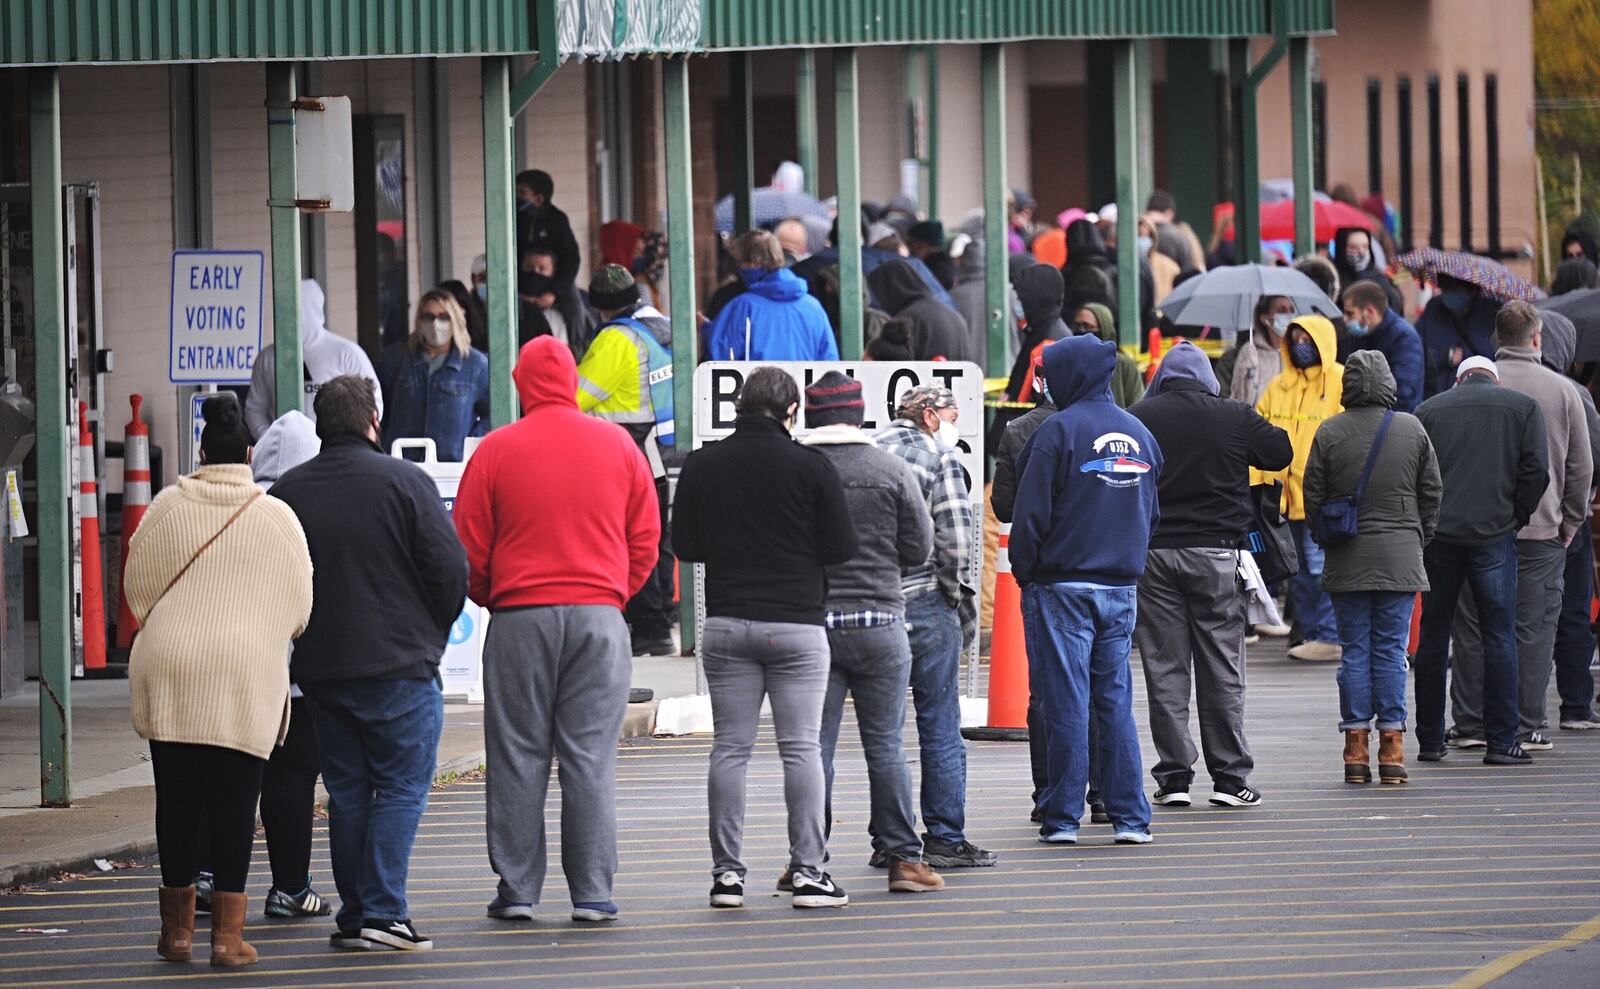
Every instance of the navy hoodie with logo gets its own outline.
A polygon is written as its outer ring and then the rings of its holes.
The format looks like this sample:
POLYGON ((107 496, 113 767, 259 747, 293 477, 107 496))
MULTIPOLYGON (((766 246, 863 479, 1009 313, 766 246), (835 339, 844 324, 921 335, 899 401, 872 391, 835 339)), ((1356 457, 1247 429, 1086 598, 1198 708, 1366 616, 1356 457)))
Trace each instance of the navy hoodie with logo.
POLYGON ((1079 336, 1060 341, 1043 350, 1043 369, 1050 393, 1060 409, 1035 431, 1017 461, 1018 482, 1009 551, 1013 573, 1020 584, 1081 582, 1112 586, 1134 585, 1143 572, 1148 544, 1159 520, 1157 486, 1163 456, 1149 432, 1138 419, 1117 407, 1108 391, 1118 355, 1115 345, 1090 336, 1079 336))

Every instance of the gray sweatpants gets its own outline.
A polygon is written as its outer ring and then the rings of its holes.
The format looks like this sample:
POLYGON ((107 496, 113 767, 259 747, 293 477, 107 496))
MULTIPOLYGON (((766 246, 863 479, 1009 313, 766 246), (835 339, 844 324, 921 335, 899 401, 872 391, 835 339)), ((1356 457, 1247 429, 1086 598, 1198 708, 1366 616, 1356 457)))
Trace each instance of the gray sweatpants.
MULTIPOLYGON (((1518 560, 1516 614, 1516 640, 1519 674, 1519 711, 1517 740, 1524 741, 1535 731, 1547 727, 1546 698, 1553 669, 1557 622, 1564 589, 1565 548, 1554 540, 1517 540, 1518 560)), ((1476 610, 1469 591, 1464 588, 1453 625, 1450 692, 1453 728, 1462 735, 1483 740, 1483 651, 1476 610)))
POLYGON ((1219 548, 1150 549, 1138 587, 1138 606, 1135 636, 1146 679, 1152 737, 1159 758, 1151 772, 1159 785, 1189 786, 1197 754, 1188 727, 1191 673, 1206 767, 1214 783, 1244 785, 1254 764, 1244 733, 1245 655, 1245 604, 1237 578, 1237 552, 1219 548))
POLYGON ((539 903, 547 868, 545 809, 552 757, 558 758, 561 792, 561 857, 572 903, 604 903, 610 900, 617 861, 615 782, 617 748, 630 685, 632 661, 629 634, 621 612, 610 606, 547 606, 497 612, 489 625, 483 660, 487 778, 486 830, 490 865, 500 877, 499 896, 513 903, 539 903))
POLYGON ((763 697, 770 697, 777 744, 783 767, 790 847, 789 869, 816 879, 822 873, 826 847, 824 820, 825 782, 820 749, 820 727, 829 671, 829 645, 822 626, 709 617, 703 629, 702 658, 712 703, 715 730, 708 775, 709 836, 713 859, 713 877, 732 871, 743 878, 742 831, 746 807, 746 771, 757 733, 763 697))

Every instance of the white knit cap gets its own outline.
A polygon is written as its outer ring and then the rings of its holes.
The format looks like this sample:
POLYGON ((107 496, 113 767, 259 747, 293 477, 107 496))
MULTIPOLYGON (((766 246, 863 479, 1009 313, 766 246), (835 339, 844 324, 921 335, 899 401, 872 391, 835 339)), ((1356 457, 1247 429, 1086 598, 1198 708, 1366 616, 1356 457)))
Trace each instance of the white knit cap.
POLYGON ((470 267, 470 271, 473 276, 484 275, 487 271, 487 260, 486 255, 480 254, 475 257, 472 262, 470 267))
POLYGON ((1484 356, 1473 356, 1464 360, 1456 369, 1456 377, 1458 381, 1467 374, 1476 370, 1485 370, 1498 381, 1498 371, 1495 362, 1484 356))

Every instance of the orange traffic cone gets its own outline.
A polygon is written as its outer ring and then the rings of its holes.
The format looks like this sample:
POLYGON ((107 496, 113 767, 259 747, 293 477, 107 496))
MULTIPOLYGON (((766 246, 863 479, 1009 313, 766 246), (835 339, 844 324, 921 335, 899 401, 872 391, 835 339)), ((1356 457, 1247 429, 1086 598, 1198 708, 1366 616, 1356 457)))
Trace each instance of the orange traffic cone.
POLYGON ((79 443, 78 450, 80 469, 79 502, 81 533, 82 611, 83 621, 84 669, 90 675, 106 669, 106 626, 103 594, 104 588, 96 479, 96 466, 93 440, 87 418, 87 403, 79 402, 79 443))
MULTIPOLYGON (((141 521, 151 501, 151 480, 149 438, 149 428, 141 419, 143 396, 136 393, 130 396, 132 418, 126 430, 124 448, 123 499, 122 528, 120 542, 121 578, 119 588, 123 586, 131 537, 141 521)), ((123 590, 119 595, 116 644, 119 650, 129 650, 137 626, 123 590)))
POLYGON ((994 598, 994 614, 991 638, 987 726, 962 729, 963 737, 974 740, 1023 741, 1028 740, 1027 711, 1029 696, 1028 662, 1022 622, 1020 588, 1011 571, 1009 560, 1010 523, 1001 523, 994 598))

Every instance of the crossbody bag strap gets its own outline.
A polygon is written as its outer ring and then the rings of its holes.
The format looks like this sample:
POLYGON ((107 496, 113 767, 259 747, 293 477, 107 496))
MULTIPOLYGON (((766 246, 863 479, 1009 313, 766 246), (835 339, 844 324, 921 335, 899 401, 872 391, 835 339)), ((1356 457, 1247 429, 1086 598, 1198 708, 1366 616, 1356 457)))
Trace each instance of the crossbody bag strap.
POLYGON ((1353 498, 1353 503, 1359 505, 1363 497, 1368 482, 1373 471, 1387 431, 1394 415, 1393 410, 1386 410, 1370 450, 1358 482, 1353 498))
MULTIPOLYGON (((264 493, 258 490, 235 511, 218 531, 199 547, 184 566, 169 582, 155 603, 159 604, 195 563, 242 515, 264 493)), ((154 611, 154 604, 150 610, 154 611)))

